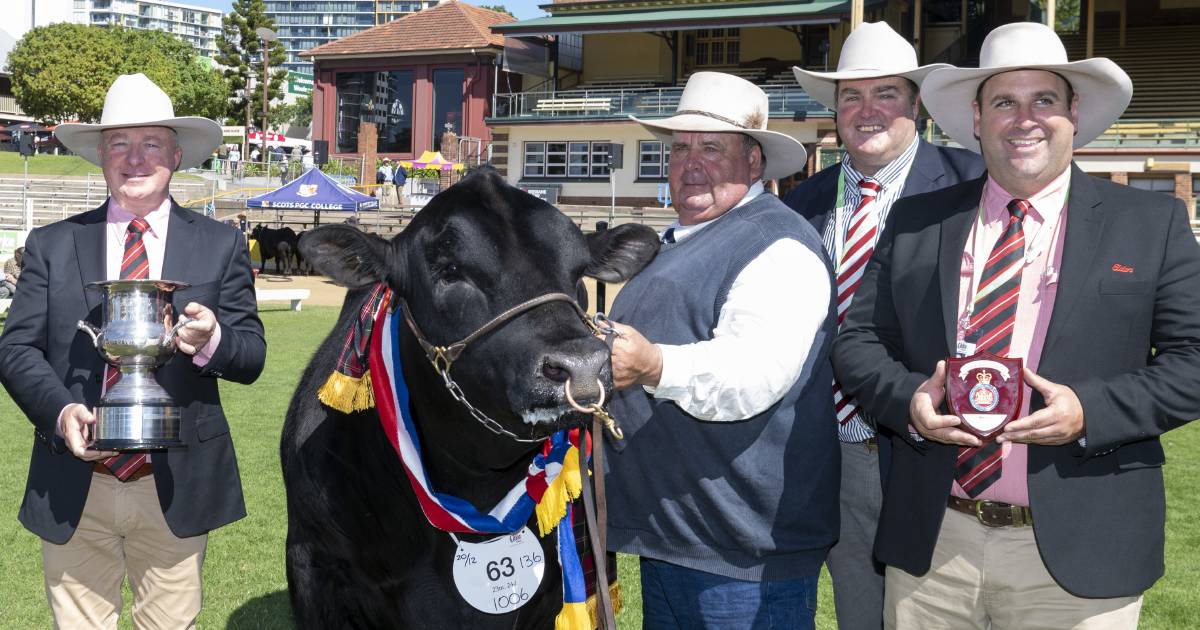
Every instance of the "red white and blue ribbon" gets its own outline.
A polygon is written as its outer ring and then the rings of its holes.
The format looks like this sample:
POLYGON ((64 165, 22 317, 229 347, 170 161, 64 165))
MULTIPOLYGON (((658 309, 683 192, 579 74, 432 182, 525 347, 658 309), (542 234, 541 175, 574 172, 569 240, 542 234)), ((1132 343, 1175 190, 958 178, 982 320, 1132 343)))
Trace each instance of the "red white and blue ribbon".
POLYGON ((590 628, 585 584, 571 525, 570 500, 578 496, 580 476, 591 450, 588 432, 579 429, 559 431, 548 438, 530 464, 526 477, 515 485, 494 507, 485 513, 460 497, 435 491, 423 465, 421 446, 411 413, 409 393, 403 374, 398 340, 403 317, 398 308, 394 313, 385 308, 380 309, 369 352, 369 370, 375 402, 382 427, 398 455, 423 512, 431 525, 449 533, 508 534, 520 531, 537 510, 540 534, 544 536, 557 524, 559 560, 563 576, 563 609, 556 621, 558 630, 590 628))

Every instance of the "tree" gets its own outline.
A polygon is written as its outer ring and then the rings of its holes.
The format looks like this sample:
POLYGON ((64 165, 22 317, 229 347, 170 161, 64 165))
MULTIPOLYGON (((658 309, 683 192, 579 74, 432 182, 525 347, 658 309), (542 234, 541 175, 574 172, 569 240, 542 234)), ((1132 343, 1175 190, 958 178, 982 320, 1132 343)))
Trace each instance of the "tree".
POLYGON ((479 5, 479 8, 486 8, 491 11, 495 11, 498 13, 509 13, 513 18, 517 16, 512 16, 512 12, 507 9, 509 8, 504 8, 504 5, 479 5))
POLYGON ((225 110, 226 90, 219 74, 205 66, 189 45, 165 33, 109 27, 60 23, 31 29, 14 47, 8 57, 8 71, 12 76, 13 91, 19 106, 33 118, 49 122, 76 119, 87 122, 99 121, 108 88, 118 75, 142 72, 157 83, 172 99, 177 115, 221 116, 225 110))
POLYGON ((313 102, 311 92, 309 95, 299 98, 295 103, 279 105, 273 112, 271 120, 279 124, 288 124, 298 127, 310 127, 312 122, 313 102))
MULTIPOLYGON (((258 128, 263 129, 261 109, 262 87, 262 41, 255 30, 263 27, 275 30, 274 21, 266 15, 263 0, 235 0, 232 11, 224 17, 222 33, 217 37, 218 56, 217 62, 226 67, 223 73, 233 98, 229 111, 231 118, 240 125, 247 120, 247 109, 258 122, 258 128), (257 79, 252 85, 251 76, 257 79)), ((267 52, 269 65, 277 70, 270 73, 268 84, 269 101, 282 99, 282 87, 287 77, 287 71, 281 67, 286 58, 284 47, 279 40, 271 41, 267 52)))

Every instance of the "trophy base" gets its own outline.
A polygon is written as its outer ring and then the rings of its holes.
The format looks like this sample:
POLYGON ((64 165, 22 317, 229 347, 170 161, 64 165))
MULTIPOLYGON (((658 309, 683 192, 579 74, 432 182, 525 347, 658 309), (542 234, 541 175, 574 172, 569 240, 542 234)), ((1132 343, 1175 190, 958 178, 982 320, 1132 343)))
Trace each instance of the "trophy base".
POLYGON ((96 440, 88 449, 100 451, 119 451, 121 452, 140 451, 165 450, 169 448, 182 447, 186 445, 180 440, 96 440))
POLYGON ((95 439, 91 448, 98 450, 133 451, 154 450, 186 446, 179 437, 180 409, 177 405, 147 404, 119 405, 106 405, 102 403, 96 410, 95 439))

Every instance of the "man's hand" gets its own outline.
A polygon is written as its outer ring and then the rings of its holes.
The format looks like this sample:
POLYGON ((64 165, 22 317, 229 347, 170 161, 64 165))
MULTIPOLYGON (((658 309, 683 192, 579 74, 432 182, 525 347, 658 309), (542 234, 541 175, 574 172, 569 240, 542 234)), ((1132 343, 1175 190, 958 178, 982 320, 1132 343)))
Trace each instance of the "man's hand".
POLYGON ((194 355, 207 344, 212 336, 217 325, 216 315, 209 309, 199 303, 189 302, 184 309, 184 314, 193 319, 178 330, 175 340, 175 344, 178 349, 188 355, 194 355))
POLYGON ((85 461, 98 461, 120 454, 114 451, 105 451, 89 450, 89 446, 94 440, 89 438, 91 431, 89 427, 94 426, 96 420, 94 414, 83 405, 78 403, 73 403, 64 408, 59 417, 57 430, 64 440, 70 452, 76 457, 85 461))
POLYGON ((927 439, 948 444, 973 447, 980 446, 980 441, 973 435, 956 427, 962 423, 958 416, 938 414, 938 409, 945 398, 946 368, 945 361, 939 361, 933 375, 919 386, 910 401, 910 421, 919 434, 927 439))
POLYGON ((997 442, 1018 442, 1054 446, 1066 444, 1077 440, 1083 436, 1085 425, 1083 408, 1078 398, 1070 387, 1054 383, 1038 375, 1028 368, 1023 368, 1024 380, 1044 397, 1046 406, 1032 414, 1009 423, 997 438, 997 442))
POLYGON ((662 351, 655 345, 649 342, 642 334, 632 327, 613 321, 609 321, 617 333, 612 346, 612 354, 611 358, 614 386, 619 390, 635 385, 657 386, 661 378, 662 368, 662 351))

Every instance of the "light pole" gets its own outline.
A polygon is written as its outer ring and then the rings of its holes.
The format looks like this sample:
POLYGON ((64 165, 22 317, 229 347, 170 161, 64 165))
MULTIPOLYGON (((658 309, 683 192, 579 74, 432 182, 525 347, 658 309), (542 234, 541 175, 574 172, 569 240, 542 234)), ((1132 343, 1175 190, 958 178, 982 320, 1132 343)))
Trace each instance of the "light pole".
MULTIPOLYGON (((269 153, 267 149, 267 142, 269 107, 269 47, 271 42, 277 39, 277 34, 271 29, 264 27, 260 27, 255 30, 262 41, 262 49, 263 69, 261 77, 262 87, 262 127, 259 131, 262 135, 262 155, 265 164, 269 165, 269 153)), ((267 174, 269 180, 269 168, 267 174)))

